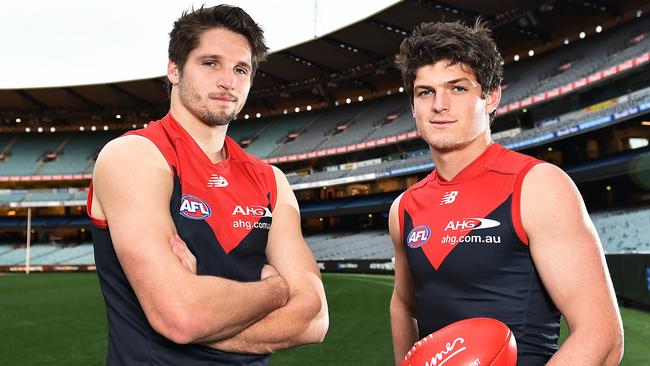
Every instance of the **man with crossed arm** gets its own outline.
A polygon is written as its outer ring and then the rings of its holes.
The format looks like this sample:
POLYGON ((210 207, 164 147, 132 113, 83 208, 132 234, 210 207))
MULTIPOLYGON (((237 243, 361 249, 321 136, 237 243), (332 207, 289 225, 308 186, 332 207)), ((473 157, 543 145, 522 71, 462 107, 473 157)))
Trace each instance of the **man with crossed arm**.
POLYGON ((184 13, 175 23, 170 36, 167 76, 170 84, 170 111, 166 116, 143 129, 130 132, 106 145, 97 159, 87 205, 93 224, 93 236, 97 268, 107 308, 109 338, 107 365, 267 365, 272 351, 303 344, 322 342, 328 327, 327 306, 323 287, 315 261, 302 236, 297 201, 283 173, 243 151, 226 133, 228 125, 245 103, 256 68, 267 52, 261 29, 241 8, 220 5, 184 13))

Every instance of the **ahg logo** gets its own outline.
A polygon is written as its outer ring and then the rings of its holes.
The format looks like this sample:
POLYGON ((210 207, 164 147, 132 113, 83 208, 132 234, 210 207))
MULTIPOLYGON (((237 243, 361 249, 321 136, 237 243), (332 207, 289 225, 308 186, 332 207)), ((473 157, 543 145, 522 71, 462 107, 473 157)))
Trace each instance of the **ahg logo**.
POLYGON ((259 217, 272 217, 272 213, 268 208, 261 206, 238 205, 233 209, 232 215, 254 216, 259 217))
POLYGON ((444 230, 445 231, 451 230, 456 231, 463 231, 484 229, 496 227, 500 226, 502 224, 498 221, 490 219, 478 218, 465 218, 461 220, 451 220, 447 225, 444 230))

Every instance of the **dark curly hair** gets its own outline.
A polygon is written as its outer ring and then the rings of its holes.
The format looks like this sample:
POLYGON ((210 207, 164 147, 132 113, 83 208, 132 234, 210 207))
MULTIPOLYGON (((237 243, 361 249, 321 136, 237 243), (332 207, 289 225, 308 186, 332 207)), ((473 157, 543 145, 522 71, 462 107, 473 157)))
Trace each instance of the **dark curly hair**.
MULTIPOLYGON (((459 22, 425 22, 415 29, 411 35, 403 40, 400 46, 400 50, 396 58, 396 66, 401 71, 404 87, 412 105, 413 105, 413 84, 418 68, 445 60, 453 64, 460 63, 468 66, 473 72, 482 88, 482 94, 485 98, 489 92, 497 89, 501 84, 503 77, 503 61, 489 30, 483 21, 479 17, 472 28, 459 22)), ((489 118, 494 119, 494 111, 489 118)))
POLYGON ((227 5, 220 5, 207 8, 203 6, 196 10, 184 11, 181 17, 175 22, 170 35, 168 50, 168 57, 182 70, 187 60, 188 54, 198 46, 201 34, 209 29, 222 28, 243 35, 250 44, 252 56, 252 72, 250 76, 252 80, 258 65, 266 56, 268 52, 268 48, 265 43, 263 31, 259 25, 241 8, 227 5))

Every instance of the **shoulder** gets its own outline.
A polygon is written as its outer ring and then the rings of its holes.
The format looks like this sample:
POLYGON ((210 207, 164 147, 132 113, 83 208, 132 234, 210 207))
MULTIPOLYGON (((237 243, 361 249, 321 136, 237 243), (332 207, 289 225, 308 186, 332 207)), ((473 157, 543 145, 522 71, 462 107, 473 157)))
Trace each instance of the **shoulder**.
POLYGON ((524 190, 523 194, 526 190, 531 191, 539 191, 539 193, 547 192, 545 195, 556 193, 575 187, 570 177, 560 168, 552 164, 543 162, 539 162, 539 163, 530 168, 523 181, 523 186, 524 190))
POLYGON ((117 159, 118 161, 127 160, 139 160, 142 158, 146 158, 158 156, 162 157, 156 145, 149 138, 136 134, 127 134, 119 137, 108 142, 101 150, 97 158, 97 163, 109 161, 113 162, 117 159))
POLYGON ((397 215, 399 211, 400 205, 402 198, 406 192, 403 192, 393 201, 390 208, 389 215, 391 217, 397 215))
POLYGON ((93 174, 94 177, 101 177, 120 179, 127 179, 135 173, 152 169, 170 172, 171 170, 162 154, 156 145, 150 139, 137 135, 127 135, 115 139, 106 144, 102 149, 98 155, 93 174))
POLYGON ((557 166, 547 163, 540 163, 531 168, 523 180, 521 194, 521 206, 522 218, 525 230, 538 223, 547 223, 553 226, 553 221, 560 217, 564 220, 577 213, 586 212, 582 198, 576 186, 569 176, 557 166))

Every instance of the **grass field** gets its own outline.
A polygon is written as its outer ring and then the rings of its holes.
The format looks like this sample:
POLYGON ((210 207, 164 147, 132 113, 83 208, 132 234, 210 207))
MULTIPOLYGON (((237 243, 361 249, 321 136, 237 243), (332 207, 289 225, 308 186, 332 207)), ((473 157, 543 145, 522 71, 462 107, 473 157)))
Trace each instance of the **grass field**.
MULTIPOLYGON (((106 324, 104 308, 96 274, 52 274, 12 275, 0 276, 0 365, 103 365, 106 347, 106 324)), ((391 365, 392 355, 388 307, 392 286, 393 276, 366 275, 324 274, 324 281, 330 307, 330 330, 324 343, 280 352, 272 357, 271 365, 357 365, 361 360, 364 365, 391 365)), ((650 365, 650 352, 647 345, 650 338, 650 313, 624 308, 622 312, 625 326, 625 355, 622 366, 650 365)))

